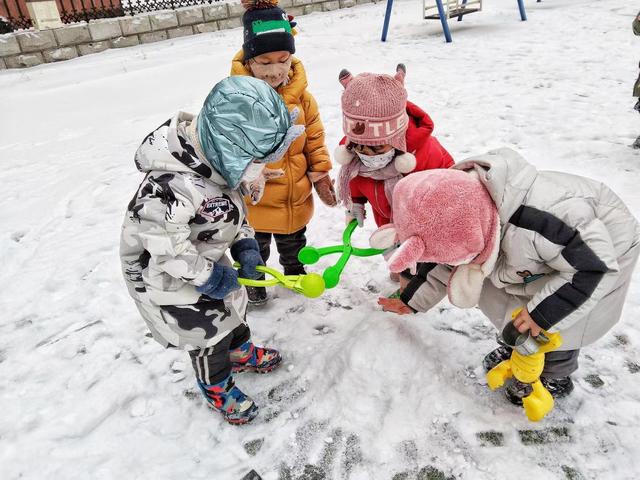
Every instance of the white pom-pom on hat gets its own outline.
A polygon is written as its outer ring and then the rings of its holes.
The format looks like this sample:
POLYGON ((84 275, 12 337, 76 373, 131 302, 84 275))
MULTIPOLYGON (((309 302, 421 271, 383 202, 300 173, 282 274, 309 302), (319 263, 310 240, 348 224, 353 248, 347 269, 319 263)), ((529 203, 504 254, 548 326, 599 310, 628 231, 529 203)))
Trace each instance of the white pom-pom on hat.
POLYGON ((334 158, 338 164, 343 165, 347 165, 353 160, 354 156, 353 152, 347 149, 346 145, 338 145, 334 152, 334 158))
POLYGON ((404 153, 399 155, 395 158, 394 163, 396 170, 401 173, 406 174, 414 171, 417 165, 416 157, 410 153, 404 153))

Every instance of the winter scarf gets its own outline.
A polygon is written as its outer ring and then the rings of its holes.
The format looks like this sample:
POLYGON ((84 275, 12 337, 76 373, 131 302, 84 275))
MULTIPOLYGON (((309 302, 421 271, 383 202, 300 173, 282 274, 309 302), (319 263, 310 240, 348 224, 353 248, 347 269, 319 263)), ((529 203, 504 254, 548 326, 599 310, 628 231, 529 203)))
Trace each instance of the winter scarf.
POLYGON ((355 158, 350 162, 341 167, 338 178, 338 198, 347 210, 351 209, 353 205, 350 193, 349 183, 358 176, 365 177, 384 182, 385 194, 391 206, 392 204, 393 192, 396 184, 403 178, 402 174, 397 170, 394 162, 392 161, 386 166, 381 169, 370 169, 363 164, 359 159, 355 158))

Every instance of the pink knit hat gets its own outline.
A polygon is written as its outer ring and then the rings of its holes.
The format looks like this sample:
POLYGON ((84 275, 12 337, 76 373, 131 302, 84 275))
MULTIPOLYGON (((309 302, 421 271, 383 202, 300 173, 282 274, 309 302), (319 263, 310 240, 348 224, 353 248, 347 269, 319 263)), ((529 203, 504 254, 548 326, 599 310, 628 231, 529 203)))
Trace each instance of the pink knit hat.
POLYGON ((414 269, 417 262, 430 262, 456 266, 449 280, 448 291, 451 302, 461 307, 470 307, 477 304, 484 279, 493 269, 499 249, 499 219, 496 205, 475 171, 468 172, 452 169, 436 169, 414 173, 400 180, 395 187, 393 197, 393 223, 382 227, 371 236, 371 244, 377 248, 387 248, 398 242, 402 243, 389 259, 390 271, 400 272, 408 268, 414 269))
POLYGON ((342 70, 339 77, 339 81, 345 88, 342 95, 343 129, 348 141, 358 144, 372 146, 389 144, 398 150, 406 152, 406 140, 405 136, 409 120, 406 110, 407 92, 404 86, 404 79, 406 75, 406 68, 400 63, 395 76, 381 74, 363 73, 354 77, 346 70, 342 70))

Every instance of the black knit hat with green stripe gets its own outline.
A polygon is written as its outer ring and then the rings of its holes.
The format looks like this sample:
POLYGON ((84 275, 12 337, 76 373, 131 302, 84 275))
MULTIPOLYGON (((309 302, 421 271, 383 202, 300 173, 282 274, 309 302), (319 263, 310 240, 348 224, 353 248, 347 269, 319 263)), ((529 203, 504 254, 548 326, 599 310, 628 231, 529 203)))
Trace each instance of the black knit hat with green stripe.
POLYGON ((287 51, 295 54, 295 43, 292 30, 295 25, 292 21, 293 17, 289 17, 286 12, 277 6, 277 0, 242 0, 242 4, 247 11, 243 14, 244 36, 243 52, 245 61, 263 54, 278 51, 287 51))

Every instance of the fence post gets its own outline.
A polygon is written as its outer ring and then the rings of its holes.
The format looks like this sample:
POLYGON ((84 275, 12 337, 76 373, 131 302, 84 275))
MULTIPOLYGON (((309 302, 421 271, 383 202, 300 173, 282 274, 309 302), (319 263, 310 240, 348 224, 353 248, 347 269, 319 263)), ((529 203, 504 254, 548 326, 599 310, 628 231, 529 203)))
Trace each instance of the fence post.
POLYGON ((26 5, 28 10, 34 27, 38 30, 62 27, 60 16, 55 0, 27 0, 26 5))

